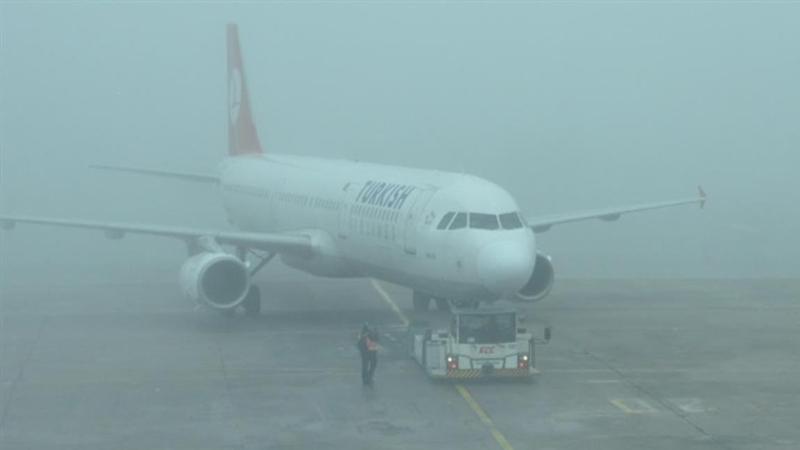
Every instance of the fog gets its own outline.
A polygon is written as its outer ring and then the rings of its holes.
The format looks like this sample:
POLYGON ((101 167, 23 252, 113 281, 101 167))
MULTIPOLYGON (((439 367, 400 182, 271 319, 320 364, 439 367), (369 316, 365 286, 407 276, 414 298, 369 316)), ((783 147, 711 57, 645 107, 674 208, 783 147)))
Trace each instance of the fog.
MULTIPOLYGON (((800 386, 798 229, 800 80, 800 2, 525 2, 319 1, 297 2, 0 2, 0 213, 228 230, 216 186, 90 169, 94 163, 213 174, 227 152, 226 23, 238 23, 255 120, 267 152, 358 160, 469 173, 494 181, 510 191, 528 217, 694 197, 700 184, 709 195, 704 210, 692 205, 626 215, 616 222, 590 221, 560 225, 537 235, 538 249, 553 256, 556 284, 548 299, 453 311, 445 300, 380 281, 316 278, 273 261, 251 285, 239 261, 215 277, 195 263, 184 287, 202 283, 202 303, 222 314, 203 314, 179 293, 178 272, 188 254, 178 240, 132 235, 110 241, 100 232, 18 224, 13 231, 0 231, 0 445, 1 449, 218 448, 332 449, 717 448, 799 448, 800 386), (221 302, 211 302, 206 287, 223 278, 221 302), (362 367, 367 357, 380 360, 374 379, 362 367), (521 379, 471 383, 473 377, 521 379), (432 383, 428 376, 440 376, 453 383, 432 383), (355 343, 359 330, 371 337, 355 343)), ((482 258, 478 273, 484 284, 495 267, 482 258)))
MULTIPOLYGON (((800 216, 796 207, 800 104, 800 27, 796 27, 800 5, 788 3, 484 3, 239 3, 234 5, 206 3, 0 3, 2 90, 0 150, 0 212, 160 224, 225 227, 218 195, 208 186, 91 171, 88 164, 107 163, 213 173, 226 148, 225 23, 238 22, 260 136, 269 152, 353 159, 471 173, 500 183, 514 195, 528 216, 693 196, 701 183, 710 196, 705 210, 688 207, 625 216, 617 223, 589 222, 559 226, 539 236, 539 246, 554 257, 558 277, 658 278, 796 277, 800 216)), ((13 276, 153 278, 172 278, 184 256, 181 244, 134 235, 120 242, 104 240, 101 233, 20 226, 12 233, 1 234, 3 263, 13 276)))

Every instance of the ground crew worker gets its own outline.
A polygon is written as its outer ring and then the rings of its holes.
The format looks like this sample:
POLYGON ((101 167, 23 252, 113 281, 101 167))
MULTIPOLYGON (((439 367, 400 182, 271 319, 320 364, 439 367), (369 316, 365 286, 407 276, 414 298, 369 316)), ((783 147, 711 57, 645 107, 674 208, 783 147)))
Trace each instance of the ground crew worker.
POLYGON ((371 385, 373 380, 374 374, 377 364, 378 336, 376 330, 371 330, 367 324, 364 324, 359 335, 358 348, 361 356, 362 370, 362 383, 365 385, 371 385))

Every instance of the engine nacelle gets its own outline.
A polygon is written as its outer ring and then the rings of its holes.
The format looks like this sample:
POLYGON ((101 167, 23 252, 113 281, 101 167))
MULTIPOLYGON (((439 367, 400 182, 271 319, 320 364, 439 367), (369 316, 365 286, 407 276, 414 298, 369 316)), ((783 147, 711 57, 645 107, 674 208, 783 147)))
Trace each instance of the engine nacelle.
POLYGON ((204 252, 191 257, 182 265, 180 273, 180 283, 183 293, 190 299, 198 303, 217 310, 229 310, 235 308, 244 301, 250 285, 250 274, 244 263, 234 256, 226 253, 216 253, 204 252))
POLYGON ((533 272, 525 286, 516 294, 516 299, 520 301, 529 302, 536 302, 546 297, 552 288, 554 281, 554 268, 552 264, 550 256, 539 253, 537 253, 533 272))

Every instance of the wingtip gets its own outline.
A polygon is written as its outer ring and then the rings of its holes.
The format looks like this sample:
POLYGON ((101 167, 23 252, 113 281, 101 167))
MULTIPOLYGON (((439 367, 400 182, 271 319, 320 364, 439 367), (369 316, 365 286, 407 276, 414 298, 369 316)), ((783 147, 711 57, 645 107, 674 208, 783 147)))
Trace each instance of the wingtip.
POLYGON ((704 208, 706 201, 707 197, 706 193, 700 184, 697 187, 698 191, 698 195, 701 209, 704 208))

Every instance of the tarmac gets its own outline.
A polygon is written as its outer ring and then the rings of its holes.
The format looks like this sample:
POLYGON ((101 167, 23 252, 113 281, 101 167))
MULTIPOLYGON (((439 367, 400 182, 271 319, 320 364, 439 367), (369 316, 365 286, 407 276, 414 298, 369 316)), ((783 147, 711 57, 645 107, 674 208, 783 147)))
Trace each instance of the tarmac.
MULTIPOLYGON (((519 306, 532 324, 550 324, 554 333, 550 344, 537 347, 536 364, 541 373, 528 383, 496 382, 450 383, 430 381, 407 354, 404 321, 416 319, 407 289, 368 280, 325 280, 282 270, 274 277, 267 271, 258 281, 265 299, 260 317, 226 317, 192 309, 173 282, 111 283, 64 283, 53 285, 8 285, 2 290, 0 341, 0 449, 31 449, 518 449, 800 449, 800 281, 774 280, 609 281, 559 280, 551 296, 538 304, 519 306), (373 388, 361 386, 355 336, 364 321, 380 328, 383 346, 373 388)), ((441 321, 443 313, 431 312, 425 315, 441 321)))

